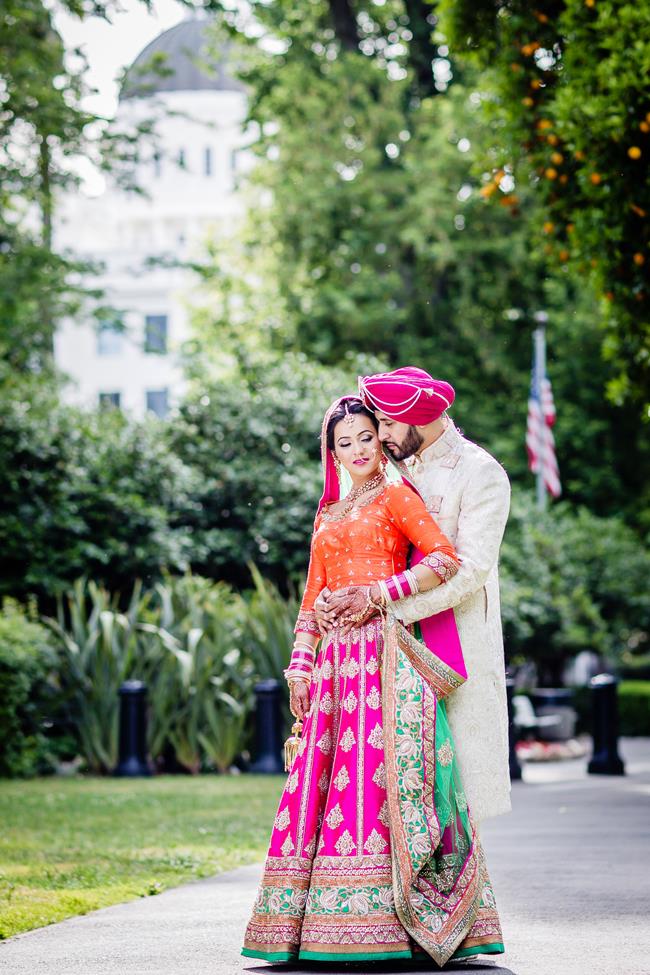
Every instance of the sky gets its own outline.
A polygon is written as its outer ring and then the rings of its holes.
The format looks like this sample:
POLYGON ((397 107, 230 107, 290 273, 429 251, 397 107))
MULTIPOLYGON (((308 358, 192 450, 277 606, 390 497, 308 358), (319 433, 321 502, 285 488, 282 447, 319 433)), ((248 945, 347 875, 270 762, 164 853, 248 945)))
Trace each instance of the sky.
POLYGON ((58 11, 55 15, 55 23, 68 49, 79 46, 84 50, 90 66, 87 78, 89 84, 99 92, 87 100, 86 107, 93 112, 110 117, 114 115, 117 104, 118 91, 117 78, 124 67, 129 65, 146 45, 159 34, 188 16, 188 9, 176 0, 153 0, 153 10, 150 14, 141 0, 120 0, 121 13, 113 14, 112 24, 98 18, 89 18, 83 21, 58 11))

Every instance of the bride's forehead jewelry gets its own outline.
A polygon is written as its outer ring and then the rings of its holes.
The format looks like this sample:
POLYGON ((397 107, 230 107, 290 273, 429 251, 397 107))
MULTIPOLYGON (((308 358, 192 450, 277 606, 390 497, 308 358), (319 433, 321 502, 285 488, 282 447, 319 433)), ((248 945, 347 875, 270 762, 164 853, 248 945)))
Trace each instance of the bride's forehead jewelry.
POLYGON ((344 407, 345 413, 344 420, 348 425, 352 425, 355 420, 355 416, 349 411, 349 407, 347 402, 345 402, 344 407))

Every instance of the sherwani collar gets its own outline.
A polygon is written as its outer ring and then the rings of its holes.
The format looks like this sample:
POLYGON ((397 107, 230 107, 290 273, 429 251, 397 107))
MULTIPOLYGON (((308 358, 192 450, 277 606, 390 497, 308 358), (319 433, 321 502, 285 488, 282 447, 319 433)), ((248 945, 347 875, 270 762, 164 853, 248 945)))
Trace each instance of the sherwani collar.
POLYGON ((438 439, 432 444, 425 448, 418 454, 413 457, 408 464, 408 469, 409 473, 415 473, 424 465, 436 459, 441 458, 450 453, 458 451, 461 439, 461 435, 455 426, 452 420, 448 419, 447 427, 438 439))

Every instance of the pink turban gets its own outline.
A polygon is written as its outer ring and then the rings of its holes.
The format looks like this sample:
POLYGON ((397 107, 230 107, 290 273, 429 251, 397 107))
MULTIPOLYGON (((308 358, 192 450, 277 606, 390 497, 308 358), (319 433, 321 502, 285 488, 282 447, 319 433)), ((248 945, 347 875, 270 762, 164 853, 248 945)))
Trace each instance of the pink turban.
POLYGON ((426 371, 410 366, 389 372, 359 378, 359 393, 365 405, 371 409, 380 411, 392 419, 415 426, 425 425, 439 418, 443 412, 451 406, 455 397, 455 391, 449 383, 432 378, 426 371))

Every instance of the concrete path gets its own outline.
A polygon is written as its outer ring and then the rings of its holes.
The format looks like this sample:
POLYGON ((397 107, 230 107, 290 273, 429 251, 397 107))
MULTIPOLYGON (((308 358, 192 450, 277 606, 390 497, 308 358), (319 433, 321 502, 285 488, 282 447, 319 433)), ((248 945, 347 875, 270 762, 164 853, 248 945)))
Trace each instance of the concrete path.
MULTIPOLYGON (((507 954, 498 960, 474 960, 449 966, 446 970, 491 975, 650 975, 650 739, 624 741, 622 751, 629 773, 625 778, 586 777, 584 760, 526 767, 526 782, 514 784, 514 813, 485 823, 481 832, 503 922, 507 954)), ((262 972, 361 973, 371 970, 365 965, 273 966, 240 957, 239 949, 261 869, 258 865, 56 924, 0 943, 0 971, 9 975, 237 975, 262 972)), ((400 967, 389 963, 371 968, 380 973, 433 971, 422 966, 400 967)))

